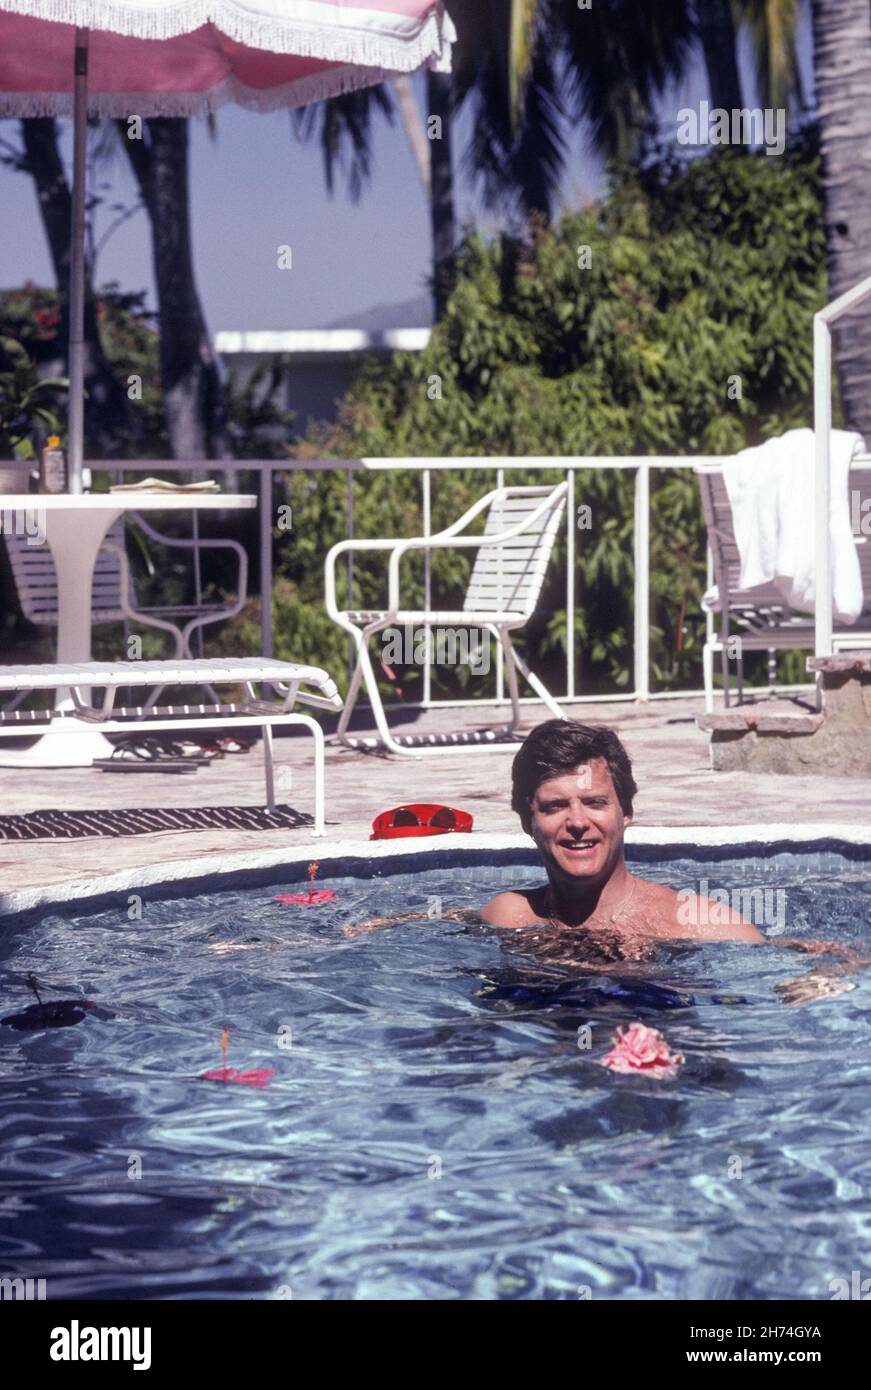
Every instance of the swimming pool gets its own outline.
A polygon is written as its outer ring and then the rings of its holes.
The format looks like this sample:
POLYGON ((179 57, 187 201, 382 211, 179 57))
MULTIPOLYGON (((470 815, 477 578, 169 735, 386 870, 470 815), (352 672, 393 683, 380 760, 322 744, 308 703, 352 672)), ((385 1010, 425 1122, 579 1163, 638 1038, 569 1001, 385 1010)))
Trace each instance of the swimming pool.
MULTIPOLYGON (((47 1298, 829 1299, 831 1280, 871 1271, 871 1162, 866 1138, 871 1107, 871 970, 854 975, 856 990, 812 1005, 787 1008, 773 992, 776 982, 812 968, 807 957, 769 945, 668 946, 642 973, 693 994, 695 1005, 659 1012, 566 990, 568 972, 507 949, 497 934, 427 917, 439 904, 478 904, 498 888, 540 879, 528 856, 507 863, 468 852, 437 857, 417 872, 410 860, 381 862, 368 879, 324 863, 319 877, 339 898, 316 908, 281 906, 271 896, 299 886, 300 875, 194 896, 145 896, 140 909, 132 895, 9 921, 0 928, 0 1017, 33 1003, 24 980, 34 970, 44 999, 81 996, 100 1005, 76 1026, 26 1031, 0 1025, 0 1274, 46 1279, 47 1298), (673 1082, 613 1074, 599 1064, 616 1027, 638 1019, 660 1029, 687 1061, 673 1082), (269 1088, 222 1086, 198 1078, 220 1064, 221 1025, 230 1026, 230 1065, 273 1070, 269 1088), (401 908, 421 911, 421 922, 345 939, 340 926, 401 908), (590 1023, 592 1047, 579 1048, 579 1028, 590 1023), (256 947, 219 955, 222 942, 256 947), (285 935, 302 944, 264 950, 285 935), (746 1003, 712 1003, 717 992, 746 1003)), ((857 944, 868 935, 871 891, 863 850, 686 858, 630 853, 630 866, 673 886, 769 887, 786 893, 786 932, 857 944)))

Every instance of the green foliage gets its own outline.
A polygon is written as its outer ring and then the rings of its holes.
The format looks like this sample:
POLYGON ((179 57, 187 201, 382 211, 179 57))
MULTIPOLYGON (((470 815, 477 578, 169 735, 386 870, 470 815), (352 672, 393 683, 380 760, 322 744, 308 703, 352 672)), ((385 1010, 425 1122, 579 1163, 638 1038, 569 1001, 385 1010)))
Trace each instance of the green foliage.
POLYGON ((51 434, 59 430, 61 424, 54 404, 58 391, 66 389, 68 383, 62 378, 39 379, 36 367, 24 345, 18 339, 0 336, 0 458, 16 455, 22 459, 33 459, 36 453, 35 437, 38 430, 51 434))
MULTIPOLYGON (((136 376, 141 384, 141 398, 135 401, 135 427, 131 431, 119 420, 109 450, 100 450, 88 431, 89 413, 85 408, 85 455, 89 457, 166 458, 170 453, 164 421, 159 359, 159 338, 150 321, 143 292, 121 292, 115 282, 104 285, 93 303, 102 347, 109 368, 127 393, 131 377, 136 376)), ((59 291, 26 283, 18 289, 0 292, 0 321, 5 331, 15 336, 24 346, 42 378, 66 360, 67 345, 62 336, 63 302, 59 291)))
POLYGON ((264 458, 280 459, 286 457, 285 442, 295 417, 295 412, 282 410, 275 404, 290 367, 289 354, 275 354, 272 358, 260 364, 243 383, 239 383, 237 371, 231 369, 228 373, 224 391, 224 405, 234 457, 241 459, 264 458))
MULTIPOLYGON (((297 457, 462 456, 571 455, 726 454, 811 420, 812 315, 826 300, 825 245, 818 155, 811 135, 780 159, 728 147, 688 162, 659 160, 643 170, 616 170, 612 193, 602 202, 568 214, 550 231, 534 220, 521 239, 468 236, 459 255, 457 289, 425 352, 365 363, 334 425, 312 429, 297 457)), ((592 507, 592 529, 577 531, 576 635, 581 689, 601 690, 627 683, 631 665, 633 553, 633 472, 579 470, 575 501, 592 507)), ((651 613, 654 679, 672 688, 698 683, 703 625, 699 606, 705 578, 705 542, 698 493, 693 477, 664 467, 651 473, 651 613)), ((295 481, 294 544, 278 563, 307 603, 320 604, 322 555, 343 532, 345 479, 319 474, 316 483, 295 481)), ((412 475, 356 475, 356 534, 375 536, 411 534, 420 529, 420 481, 412 475)), ((525 632, 529 648, 550 651, 555 680, 566 639, 564 541, 536 619, 525 632)), ((433 479, 433 525, 446 524, 493 482, 493 474, 463 470, 433 479)), ((460 594, 469 566, 464 556, 434 557, 434 591, 449 601, 460 594)), ((383 565, 358 559, 355 568, 355 602, 376 603, 383 565)), ((409 602, 422 598, 420 572, 410 578, 409 602)), ((508 481, 547 481, 550 474, 526 475, 509 471, 508 481)))

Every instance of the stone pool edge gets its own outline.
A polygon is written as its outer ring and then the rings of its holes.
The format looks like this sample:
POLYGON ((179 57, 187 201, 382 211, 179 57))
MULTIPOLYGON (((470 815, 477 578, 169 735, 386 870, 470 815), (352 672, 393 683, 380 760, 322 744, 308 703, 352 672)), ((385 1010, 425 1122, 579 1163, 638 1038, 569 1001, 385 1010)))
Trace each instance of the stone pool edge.
MULTIPOLYGON (((410 841, 334 840, 330 845, 314 843, 302 848, 241 851, 226 856, 216 870, 214 855, 132 868, 84 880, 53 884, 0 895, 0 920, 14 918, 41 908, 60 907, 156 889, 208 887, 213 890, 231 887, 246 879, 265 881, 271 871, 309 864, 310 860, 368 862, 432 858, 453 850, 466 857, 507 851, 538 858, 533 845, 525 834, 477 833, 470 835, 445 835, 410 841)), ((835 849, 840 845, 867 849, 871 858, 871 834, 865 830, 838 824, 813 823, 799 827, 782 824, 750 824, 727 827, 630 827, 625 837, 629 850, 664 849, 720 849, 806 851, 811 847, 835 849)), ((301 872, 298 881, 305 882, 308 874, 301 872)))

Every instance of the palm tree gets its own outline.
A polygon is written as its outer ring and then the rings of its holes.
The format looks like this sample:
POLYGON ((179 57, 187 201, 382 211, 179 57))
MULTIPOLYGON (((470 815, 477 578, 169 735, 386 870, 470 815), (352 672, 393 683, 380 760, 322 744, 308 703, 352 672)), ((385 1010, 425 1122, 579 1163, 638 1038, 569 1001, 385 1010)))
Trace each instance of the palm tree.
POLYGON ((741 86, 737 61, 737 36, 731 0, 695 0, 696 23, 704 56, 712 106, 731 111, 742 106, 741 86))
POLYGON ((738 14, 750 34, 756 57, 758 83, 766 106, 787 109, 795 96, 800 106, 805 106, 797 54, 797 27, 803 0, 737 0, 738 14))
POLYGON ((639 4, 634 0, 609 0, 580 13, 566 0, 561 0, 557 10, 561 40, 567 59, 567 87, 572 119, 586 122, 596 152, 620 160, 638 156, 656 101, 670 82, 679 78, 688 64, 697 35, 695 10, 684 0, 661 0, 656 4, 639 4))
POLYGON ((128 139, 126 122, 115 122, 136 179, 151 223, 153 261, 160 323, 160 353, 164 408, 173 457, 193 459, 230 457, 224 428, 223 391, 218 363, 209 336, 195 280, 189 211, 188 118, 149 118, 142 124, 147 140, 128 139))
POLYGON ((564 109, 560 92, 557 7, 552 0, 475 0, 455 11, 458 40, 454 55, 452 79, 453 111, 470 104, 472 135, 463 163, 473 179, 481 179, 484 202, 489 209, 499 207, 522 216, 537 215, 549 219, 565 162, 564 109))
MULTIPOLYGON (((818 121, 820 126, 828 255, 830 299, 840 296, 871 273, 871 186, 868 162, 871 145, 871 8, 867 0, 813 0, 812 14, 818 121)), ((834 327, 841 395, 848 423, 871 440, 871 303, 865 302, 834 327)))

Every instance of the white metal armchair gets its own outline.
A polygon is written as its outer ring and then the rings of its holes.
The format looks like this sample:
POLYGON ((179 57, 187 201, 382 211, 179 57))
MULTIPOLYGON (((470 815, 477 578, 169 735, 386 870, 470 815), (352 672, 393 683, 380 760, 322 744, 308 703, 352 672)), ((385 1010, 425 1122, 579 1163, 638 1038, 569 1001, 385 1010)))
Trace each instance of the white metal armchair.
POLYGON ((500 746, 496 738, 513 734, 520 721, 518 669, 554 717, 567 718, 539 678, 530 670, 511 644, 510 633, 526 624, 536 608, 565 505, 568 484, 553 486, 520 486, 495 489, 479 500, 448 528, 430 537, 340 542, 331 549, 325 562, 326 604, 329 616, 353 638, 358 657, 336 734, 347 747, 371 747, 380 743, 394 753, 416 756, 440 753, 461 743, 481 751, 500 746), (425 628, 451 624, 482 628, 498 640, 504 654, 512 711, 511 721, 504 729, 472 734, 393 735, 389 729, 369 651, 371 637, 392 625, 409 625, 425 628), (474 547, 478 551, 461 610, 407 609, 401 605, 399 568, 403 556, 412 551, 474 547), (336 597, 335 562, 344 554, 357 551, 389 551, 387 609, 375 611, 338 608, 336 597), (379 737, 356 738, 347 734, 351 712, 365 682, 379 737), (485 510, 487 515, 484 534, 466 535, 467 527, 485 510))
MULTIPOLYGON (((166 631, 173 635, 176 658, 191 658, 190 641, 194 631, 209 624, 224 620, 240 612, 247 598, 247 556, 240 543, 230 540, 196 539, 188 540, 164 535, 151 526, 137 513, 131 513, 131 520, 148 539, 163 546, 187 551, 194 555, 206 550, 231 549, 238 557, 237 593, 233 600, 175 605, 142 606, 138 604, 126 551, 124 521, 120 518, 109 530, 95 569, 92 593, 92 624, 129 620, 166 631)), ((4 539, 22 613, 25 618, 37 625, 56 626, 58 613, 57 577, 50 550, 46 545, 33 546, 23 535, 7 534, 4 539)))

